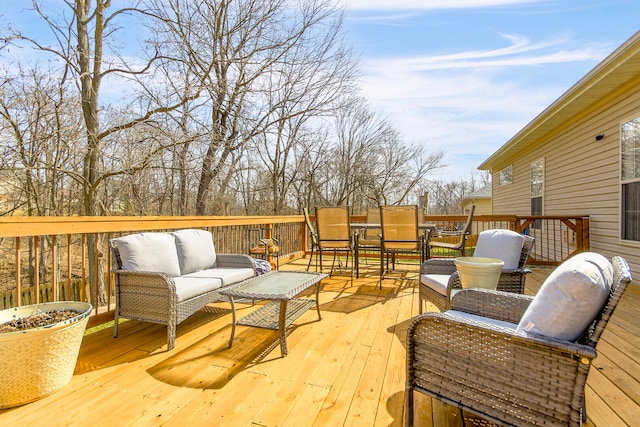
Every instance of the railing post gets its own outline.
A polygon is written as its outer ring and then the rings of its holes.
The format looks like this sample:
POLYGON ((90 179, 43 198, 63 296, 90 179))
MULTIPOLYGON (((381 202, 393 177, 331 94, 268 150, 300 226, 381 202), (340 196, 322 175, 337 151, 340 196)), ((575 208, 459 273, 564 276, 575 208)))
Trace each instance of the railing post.
MULTIPOLYGON (((266 223, 263 229, 264 233, 264 239, 268 240, 272 239, 273 233, 273 224, 271 223, 266 223)), ((272 268, 276 269, 275 268, 275 264, 273 261, 273 257, 268 247, 265 248, 266 252, 266 260, 271 264, 272 268)))
POLYGON ((16 262, 15 260, 16 266, 16 306, 22 306, 21 285, 21 268, 20 245, 20 237, 15 237, 15 254, 16 262))
POLYGON ((57 235, 53 235, 52 238, 51 256, 52 258, 51 266, 52 270, 51 274, 52 288, 52 301, 59 301, 58 280, 58 270, 57 266, 59 265, 58 260, 57 235))
POLYGON ((39 236, 35 235, 33 239, 34 255, 34 267, 33 272, 34 270, 33 277, 34 283, 33 283, 35 294, 35 304, 40 303, 40 271, 39 267, 40 249, 40 241, 39 236))

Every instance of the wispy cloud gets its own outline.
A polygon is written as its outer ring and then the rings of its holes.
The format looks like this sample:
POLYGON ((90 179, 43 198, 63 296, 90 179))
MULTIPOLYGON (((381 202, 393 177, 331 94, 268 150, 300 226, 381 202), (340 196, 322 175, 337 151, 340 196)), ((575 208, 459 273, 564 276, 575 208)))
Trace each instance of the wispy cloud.
POLYGON ((612 50, 611 46, 597 43, 578 46, 567 36, 533 42, 526 37, 505 33, 506 46, 483 50, 470 50, 437 55, 421 55, 389 57, 363 60, 363 90, 374 106, 392 117, 398 128, 408 140, 424 144, 433 149, 443 149, 448 153, 444 160, 452 167, 442 170, 442 179, 466 177, 486 158, 568 88, 551 79, 533 84, 530 75, 558 64, 586 63, 587 68, 594 65, 612 50))
POLYGON ((511 34, 503 34, 502 37, 510 43, 508 46, 494 49, 458 52, 444 55, 418 55, 412 56, 379 58, 363 61, 363 66, 368 69, 388 69, 392 67, 406 71, 436 70, 487 67, 503 67, 528 66, 555 63, 569 63, 577 61, 598 61, 611 51, 611 46, 607 44, 596 43, 575 48, 563 48, 551 52, 551 48, 565 46, 571 40, 567 37, 533 43, 527 37, 511 34))
POLYGON ((424 10, 447 9, 476 8, 503 6, 509 6, 526 5, 538 3, 544 3, 549 0, 343 0, 343 3, 346 8, 356 10, 424 10))

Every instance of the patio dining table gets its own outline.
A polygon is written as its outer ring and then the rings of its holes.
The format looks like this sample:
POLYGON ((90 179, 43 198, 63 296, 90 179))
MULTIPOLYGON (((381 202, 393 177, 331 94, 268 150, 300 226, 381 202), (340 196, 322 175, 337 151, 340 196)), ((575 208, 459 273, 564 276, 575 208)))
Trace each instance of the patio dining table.
MULTIPOLYGON (((418 229, 426 232, 425 238, 428 242, 431 236, 436 230, 436 223, 418 223, 418 229)), ((380 229, 382 224, 378 223, 355 222, 350 224, 352 229, 361 229, 365 230, 370 229, 380 229)))
MULTIPOLYGON (((381 224, 378 223, 353 222, 355 223, 350 223, 351 228, 371 229, 374 228, 381 228, 381 224)), ((432 223, 419 223, 418 228, 422 230, 427 230, 432 231, 436 229, 436 224, 432 223)))

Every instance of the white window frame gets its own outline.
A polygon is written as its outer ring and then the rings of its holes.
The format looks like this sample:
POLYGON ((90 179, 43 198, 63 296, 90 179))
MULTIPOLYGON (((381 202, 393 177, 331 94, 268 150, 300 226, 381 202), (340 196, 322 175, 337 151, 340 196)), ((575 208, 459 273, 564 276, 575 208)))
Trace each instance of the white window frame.
MULTIPOLYGON (((640 243, 640 231, 632 229, 630 238, 625 228, 627 211, 626 206, 625 187, 629 185, 636 187, 640 186, 640 117, 636 117, 620 123, 620 229, 619 233, 621 241, 626 242, 640 243), (631 146, 624 147, 627 140, 631 140, 631 146)), ((638 200, 635 200, 634 217, 629 221, 637 227, 640 220, 638 217, 638 200)))
POLYGON ((509 165, 508 167, 504 168, 498 172, 498 186, 502 186, 510 184, 513 182, 513 165, 509 165))
MULTIPOLYGON (((531 215, 544 215, 544 177, 545 165, 544 158, 535 161, 531 163, 530 168, 530 197, 531 205, 533 205, 533 200, 540 198, 540 213, 533 213, 533 209, 530 209, 531 215), (540 170, 539 177, 540 181, 539 186, 537 185, 534 186, 534 168, 539 168, 540 170)), ((542 229, 541 221, 537 220, 532 224, 531 228, 536 229, 542 229)))

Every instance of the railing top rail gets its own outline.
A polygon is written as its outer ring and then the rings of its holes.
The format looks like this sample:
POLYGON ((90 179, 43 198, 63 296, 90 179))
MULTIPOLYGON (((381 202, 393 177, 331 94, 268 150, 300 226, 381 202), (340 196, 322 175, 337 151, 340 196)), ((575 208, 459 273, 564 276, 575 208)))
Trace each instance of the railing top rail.
POLYGON ((0 237, 15 237, 69 234, 79 234, 113 232, 125 232, 135 230, 155 230, 174 229, 194 227, 207 227, 277 223, 303 222, 305 218, 301 215, 286 215, 284 216, 80 216, 58 217, 0 217, 0 237))

